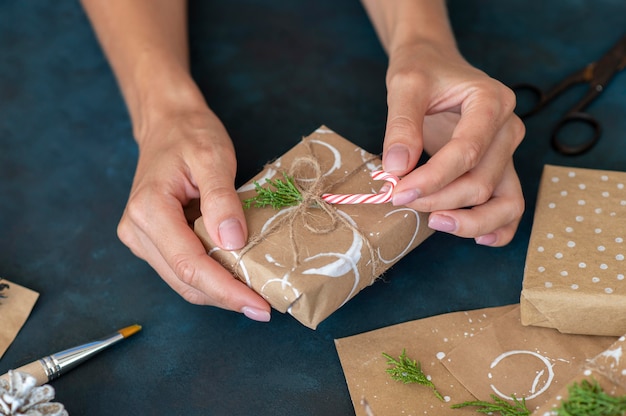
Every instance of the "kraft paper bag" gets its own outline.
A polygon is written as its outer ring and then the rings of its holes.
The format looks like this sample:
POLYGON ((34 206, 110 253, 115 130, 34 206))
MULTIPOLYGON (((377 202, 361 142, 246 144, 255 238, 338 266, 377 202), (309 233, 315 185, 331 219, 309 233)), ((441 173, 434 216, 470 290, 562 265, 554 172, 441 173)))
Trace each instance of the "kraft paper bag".
MULTIPOLYGON (((318 324, 364 288, 374 283, 377 277, 423 241, 434 232, 428 228, 426 215, 405 207, 395 207, 390 204, 330 205, 323 201, 317 200, 312 203, 302 203, 297 206, 275 209, 269 206, 263 208, 253 207, 244 210, 250 236, 248 246, 242 250, 228 251, 218 249, 204 227, 202 217, 196 220, 194 229, 210 255, 219 261, 230 271, 267 300, 277 311, 289 313, 305 325, 314 329, 318 324)), ((237 190, 243 202, 256 194, 254 182, 267 187, 265 179, 284 180, 283 173, 290 173, 303 194, 314 194, 318 197, 327 192, 336 194, 377 193, 384 183, 372 179, 371 172, 381 168, 380 159, 357 146, 323 125, 237 190)))
POLYGON ((555 328, 564 333, 622 336, 626 330, 626 172, 608 171, 546 165, 542 176, 524 273, 523 288, 520 301, 523 324, 555 328))
POLYGON ((606 393, 612 396, 626 396, 626 336, 622 336, 613 344, 609 348, 602 352, 585 364, 578 374, 567 383, 567 387, 563 387, 543 405, 536 410, 535 414, 542 416, 552 416, 554 409, 560 406, 562 401, 569 398, 569 388, 574 382, 579 384, 584 381, 597 382, 604 391, 606 393))
POLYGON ((404 323, 337 340, 336 346, 357 416, 378 416, 408 414, 421 415, 476 415, 476 408, 450 409, 453 404, 476 400, 492 401, 492 393, 508 401, 514 393, 518 399, 525 398, 529 409, 534 410, 548 401, 557 391, 582 370, 584 364, 616 342, 616 337, 606 337, 563 334, 552 328, 528 327, 521 325, 519 304, 499 307, 452 313, 404 323), (398 358, 404 349, 409 358, 420 362, 423 370, 444 398, 444 402, 437 399, 429 388, 414 384, 405 384, 392 380, 386 372, 388 366, 382 352, 398 358))
POLYGON ((451 313, 399 324, 344 338, 336 339, 335 343, 357 416, 416 415, 475 415, 474 410, 464 409, 451 410, 451 404, 476 399, 440 362, 450 350, 480 333, 499 316, 516 308, 515 304, 496 308, 451 313), (383 352, 397 358, 404 350, 409 358, 420 361, 423 370, 444 397, 444 402, 437 399, 429 388, 413 384, 405 384, 392 380, 386 372, 387 366, 383 352))
POLYGON ((39 295, 38 293, 22 286, 4 279, 0 279, 0 284, 6 284, 9 286, 1 291, 0 304, 0 359, 15 338, 27 319, 39 295))
POLYGON ((486 401, 492 393, 507 400, 514 396, 518 398, 525 398, 527 407, 532 410, 543 404, 551 397, 555 396, 559 389, 576 375, 589 360, 604 350, 615 341, 615 337, 606 337, 563 334, 551 328, 521 326, 519 309, 515 309, 496 320, 478 336, 464 342, 449 352, 441 362, 455 378, 461 382, 476 397, 486 401))

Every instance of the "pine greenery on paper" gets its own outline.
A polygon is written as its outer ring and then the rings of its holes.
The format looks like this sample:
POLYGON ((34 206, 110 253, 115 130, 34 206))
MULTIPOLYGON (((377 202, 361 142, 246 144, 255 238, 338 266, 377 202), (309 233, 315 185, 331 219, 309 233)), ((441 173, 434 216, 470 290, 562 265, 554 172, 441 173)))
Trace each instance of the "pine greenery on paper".
POLYGON ((527 416, 531 415, 531 411, 526 406, 524 397, 520 400, 513 396, 512 397, 512 404, 492 393, 491 397, 494 402, 480 401, 469 401, 452 405, 451 408, 456 409, 467 407, 477 407, 476 412, 485 414, 505 416, 527 416))
POLYGON ((574 383, 568 387, 568 396, 567 400, 562 401, 561 405, 556 411, 558 416, 621 416, 626 415, 626 396, 612 396, 604 392, 600 385, 594 380, 592 383, 584 379, 580 384, 574 383))
MULTIPOLYGON (((568 398, 562 401, 560 406, 551 413, 560 416, 626 416, 626 395, 617 397, 607 394, 596 381, 583 380, 580 384, 575 382, 568 387, 568 398)), ((393 380, 400 381, 406 384, 417 383, 431 388, 436 397, 444 401, 442 396, 433 384, 422 371, 420 362, 411 359, 406 356, 406 349, 397 360, 386 353, 381 353, 387 360, 387 364, 393 367, 386 370, 393 380)), ((492 402, 478 400, 465 402, 452 405, 451 409, 458 409, 468 407, 476 407, 476 412, 489 415, 512 416, 530 416, 532 412, 527 408, 525 398, 519 399, 512 395, 510 401, 491 394, 492 402)))
POLYGON ((439 400, 444 401, 443 396, 438 391, 433 383, 426 376, 421 369, 421 363, 411 359, 406 356, 406 350, 404 350, 398 359, 396 359, 385 353, 381 353, 387 360, 387 364, 393 366, 385 371, 390 375, 393 380, 400 381, 406 384, 415 383, 431 388, 434 394, 439 400))
POLYGON ((299 205, 302 201, 302 196, 295 184, 293 178, 283 172, 284 181, 280 179, 273 180, 266 178, 267 188, 262 187, 257 181, 253 182, 257 193, 254 197, 244 200, 243 203, 246 209, 253 207, 251 206, 262 208, 269 205, 275 209, 279 209, 285 207, 299 205))
MULTIPOLYGON (((626 416, 626 396, 617 397, 606 394, 596 381, 592 383, 584 379, 580 384, 574 383, 568 387, 568 398, 562 401, 560 406, 552 413, 559 416, 626 416)), ((524 399, 520 400, 512 396, 513 403, 510 403, 500 398, 495 395, 491 395, 493 403, 482 401, 471 401, 453 405, 453 409, 473 406, 480 407, 476 411, 480 413, 507 416, 528 416, 532 412, 526 407, 524 399)))

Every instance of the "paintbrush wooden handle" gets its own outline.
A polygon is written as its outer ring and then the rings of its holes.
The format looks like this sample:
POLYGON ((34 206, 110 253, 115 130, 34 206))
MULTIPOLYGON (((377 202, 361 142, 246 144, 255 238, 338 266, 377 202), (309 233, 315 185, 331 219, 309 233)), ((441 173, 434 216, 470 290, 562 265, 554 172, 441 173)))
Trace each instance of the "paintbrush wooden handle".
MULTIPOLYGON (((26 373, 32 376, 36 379, 37 386, 41 386, 49 381, 46 373, 44 367, 39 360, 25 365, 14 370, 19 372, 26 373)), ((0 377, 0 379, 5 380, 9 383, 9 379, 8 372, 0 377)))

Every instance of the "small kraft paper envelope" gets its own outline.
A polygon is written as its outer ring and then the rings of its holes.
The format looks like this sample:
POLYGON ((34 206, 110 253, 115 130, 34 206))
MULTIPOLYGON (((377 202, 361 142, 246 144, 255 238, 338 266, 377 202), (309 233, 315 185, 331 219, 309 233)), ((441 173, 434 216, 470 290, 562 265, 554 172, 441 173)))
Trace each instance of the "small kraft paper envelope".
POLYGON ((545 404, 594 357, 615 342, 616 337, 609 337, 563 334, 551 328, 521 326, 519 305, 506 306, 446 314, 400 324, 336 340, 336 346, 357 416, 416 415, 477 415, 477 407, 451 408, 455 404, 477 400, 493 402, 493 396, 513 404, 512 396, 525 400, 527 408, 532 411, 545 404), (404 350, 410 359, 420 362, 422 370, 445 400, 439 400, 427 386, 408 384, 393 380, 385 371, 390 367, 382 352, 397 358, 404 350))
POLYGON ((542 176, 524 272, 523 289, 520 297, 522 324, 551 327, 565 333, 620 336, 626 333, 626 221, 626 172, 607 171, 546 165, 542 176))
POLYGON ((622 336, 613 344, 607 349, 599 354, 588 362, 578 374, 572 379, 554 396, 543 405, 536 410, 535 414, 542 416, 549 416, 556 415, 555 409, 562 405, 562 401, 572 400, 570 393, 571 388, 575 382, 579 385, 585 382, 595 385, 596 382, 606 394, 616 397, 622 397, 626 396, 626 336, 622 336))
POLYGON ((344 194, 377 193, 383 184, 372 179, 371 172, 381 167, 380 159, 345 139, 326 127, 321 126, 240 188, 238 192, 242 202, 256 195, 254 182, 267 187, 266 179, 285 181, 284 173, 292 177, 308 202, 280 209, 252 207, 244 210, 250 236, 248 244, 243 250, 227 251, 217 248, 204 227, 202 217, 195 221, 194 229, 209 253, 236 276, 267 300, 273 308, 283 313, 288 312, 307 327, 315 329, 318 324, 364 288, 372 284, 376 278, 433 233, 427 226, 427 215, 405 207, 395 207, 390 204, 329 205, 317 198, 324 193, 344 194))
POLYGON ((0 326, 0 358, 11 344, 26 321, 39 295, 37 292, 4 279, 0 279, 0 285, 3 285, 0 291, 0 320, 2 323, 0 326))

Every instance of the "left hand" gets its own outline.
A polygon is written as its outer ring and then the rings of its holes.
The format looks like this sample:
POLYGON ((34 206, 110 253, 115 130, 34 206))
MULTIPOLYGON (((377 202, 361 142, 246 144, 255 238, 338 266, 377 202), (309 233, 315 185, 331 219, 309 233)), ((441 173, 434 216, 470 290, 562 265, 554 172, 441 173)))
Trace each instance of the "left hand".
POLYGON ((463 237, 474 238, 477 243, 492 246, 503 246, 512 240, 524 210, 524 201, 520 184, 513 165, 512 155, 526 133, 523 123, 513 112, 515 105, 515 94, 504 85, 467 63, 455 48, 447 48, 425 42, 418 45, 406 45, 391 52, 387 80, 389 113, 383 148, 383 169, 404 177, 395 188, 393 200, 394 205, 406 205, 421 212, 430 212, 429 227, 463 237), (424 149, 431 156, 427 163, 415 169, 419 158, 424 149))

